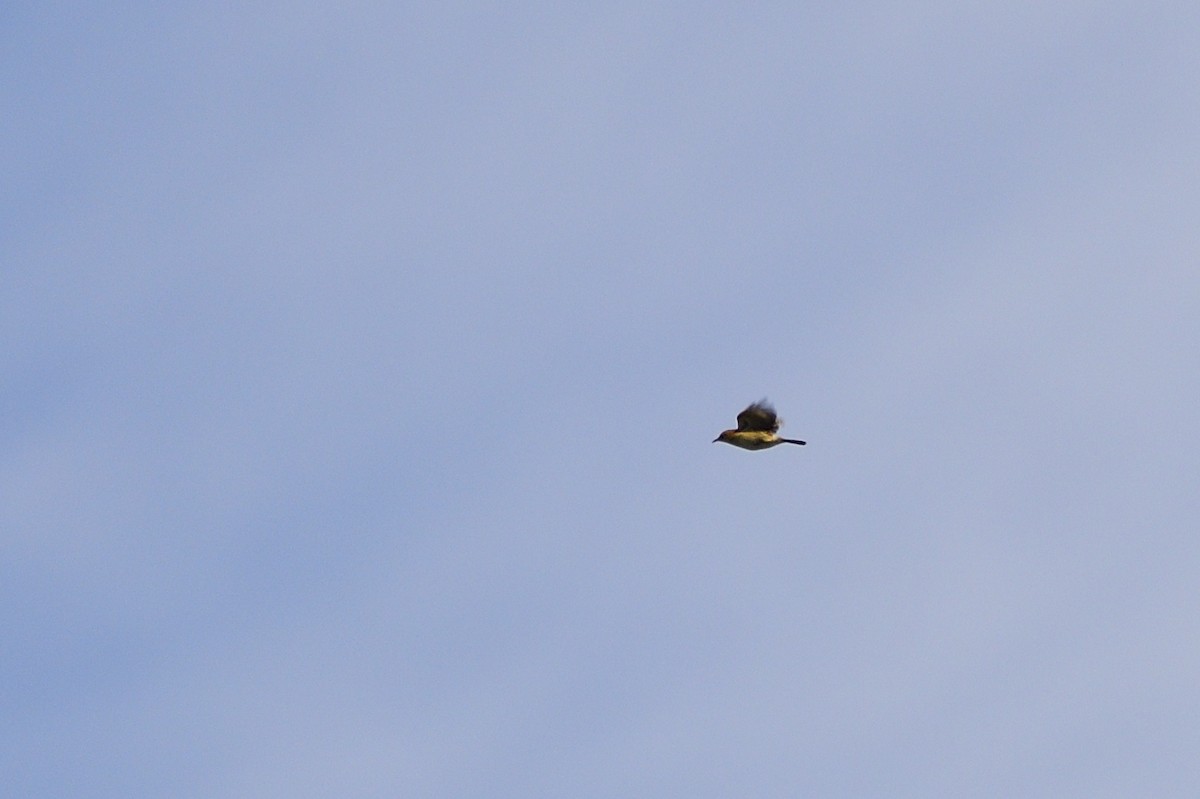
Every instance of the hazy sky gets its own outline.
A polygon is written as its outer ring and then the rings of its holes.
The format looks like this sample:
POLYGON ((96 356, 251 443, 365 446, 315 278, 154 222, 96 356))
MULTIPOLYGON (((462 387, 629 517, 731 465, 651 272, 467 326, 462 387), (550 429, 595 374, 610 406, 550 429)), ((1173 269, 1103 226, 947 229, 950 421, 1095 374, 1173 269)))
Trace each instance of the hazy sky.
POLYGON ((1194 2, 1014 2, 1000 3, 500 3, 16 4, 0 12, 0 369, 0 774, 14 798, 576 797, 1045 797, 1200 797, 1200 12, 1194 2), (710 442, 748 402, 768 396, 805 446, 750 453, 710 442))

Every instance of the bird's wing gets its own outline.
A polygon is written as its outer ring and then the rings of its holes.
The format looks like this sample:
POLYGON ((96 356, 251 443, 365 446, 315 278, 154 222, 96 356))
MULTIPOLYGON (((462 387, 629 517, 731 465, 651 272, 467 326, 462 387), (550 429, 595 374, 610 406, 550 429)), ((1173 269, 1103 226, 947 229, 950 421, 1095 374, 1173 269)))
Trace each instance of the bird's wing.
POLYGON ((777 418, 775 410, 764 400, 750 405, 737 416, 738 431, 759 431, 776 432, 780 426, 780 422, 777 418))

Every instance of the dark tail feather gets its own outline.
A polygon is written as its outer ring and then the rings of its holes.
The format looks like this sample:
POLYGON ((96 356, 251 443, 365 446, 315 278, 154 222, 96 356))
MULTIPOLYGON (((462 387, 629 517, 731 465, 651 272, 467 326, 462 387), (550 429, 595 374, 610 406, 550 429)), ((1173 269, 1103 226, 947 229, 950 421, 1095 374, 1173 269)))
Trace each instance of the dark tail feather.
POLYGON ((805 445, 806 443, 805 441, 782 438, 781 437, 780 441, 786 443, 794 444, 799 445, 805 445))

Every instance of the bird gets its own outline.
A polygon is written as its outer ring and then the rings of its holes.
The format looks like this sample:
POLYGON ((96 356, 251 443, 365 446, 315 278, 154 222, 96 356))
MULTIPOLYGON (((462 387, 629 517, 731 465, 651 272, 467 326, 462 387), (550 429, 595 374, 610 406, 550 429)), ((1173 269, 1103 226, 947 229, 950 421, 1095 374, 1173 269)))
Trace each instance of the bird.
POLYGON ((805 441, 778 437, 777 432, 783 421, 777 417, 775 410, 765 399, 750 405, 737 415, 737 428, 723 431, 712 443, 723 442, 748 450, 760 450, 770 448, 782 443, 805 445, 805 441))

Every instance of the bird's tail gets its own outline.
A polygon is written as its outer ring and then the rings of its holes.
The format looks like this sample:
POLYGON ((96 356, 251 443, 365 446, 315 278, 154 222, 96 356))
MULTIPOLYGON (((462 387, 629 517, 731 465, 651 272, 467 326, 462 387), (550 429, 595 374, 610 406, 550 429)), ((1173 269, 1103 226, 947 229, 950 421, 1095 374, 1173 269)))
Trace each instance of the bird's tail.
POLYGON ((784 443, 787 443, 799 445, 805 445, 806 443, 805 441, 782 438, 779 440, 784 443))

